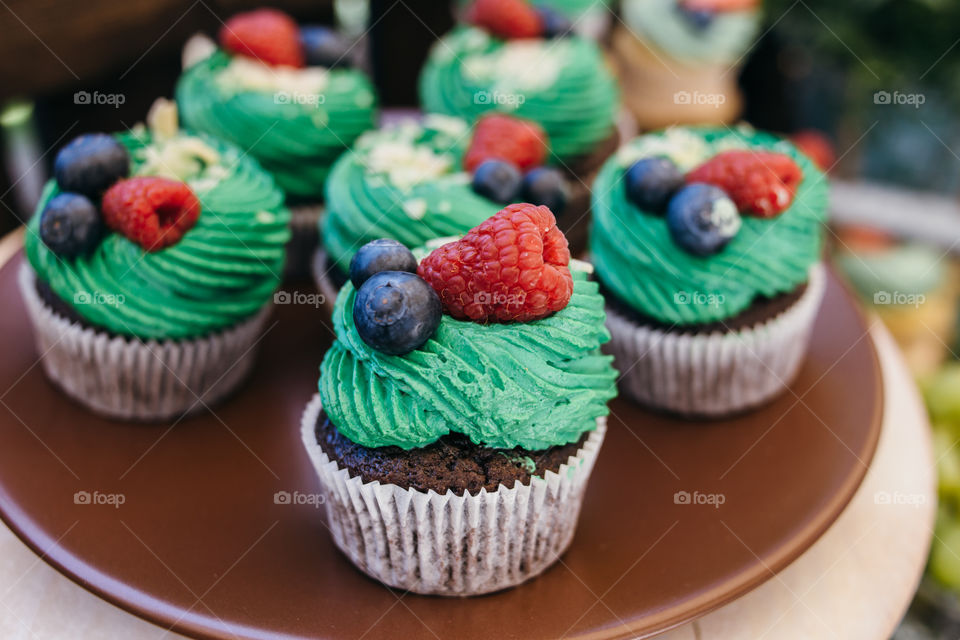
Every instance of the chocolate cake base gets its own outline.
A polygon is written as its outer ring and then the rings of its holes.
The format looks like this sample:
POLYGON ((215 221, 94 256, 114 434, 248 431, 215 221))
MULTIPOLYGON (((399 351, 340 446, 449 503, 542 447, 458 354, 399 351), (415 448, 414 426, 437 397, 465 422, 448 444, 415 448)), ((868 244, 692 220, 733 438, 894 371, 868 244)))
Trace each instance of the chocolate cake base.
POLYGON ((603 282, 598 276, 601 292, 609 306, 617 312, 633 321, 638 325, 679 334, 699 335, 717 332, 726 333, 750 328, 775 318, 796 303, 807 290, 807 282, 790 292, 772 297, 759 297, 746 309, 735 316, 719 321, 698 324, 680 325, 663 322, 645 315, 631 307, 619 298, 603 282))
POLYGON ((395 446, 368 448, 354 443, 340 433, 328 418, 325 412, 320 412, 315 429, 317 442, 329 458, 348 470, 351 477, 360 476, 364 482, 377 481, 406 488, 443 494, 450 490, 459 495, 467 492, 473 495, 484 489, 495 491, 501 484, 511 489, 517 481, 527 485, 534 476, 542 477, 547 471, 555 471, 581 448, 590 432, 585 432, 577 442, 540 451, 531 451, 520 448, 508 449, 489 448, 474 444, 463 434, 448 434, 429 446, 408 451, 395 446))
POLYGON ((590 223, 591 189, 597 173, 607 159, 616 151, 620 143, 620 133, 615 127, 612 134, 602 142, 589 154, 571 159, 559 167, 564 173, 570 192, 569 201, 562 212, 555 212, 558 226, 564 233, 569 243, 571 254, 576 257, 586 252, 590 223))

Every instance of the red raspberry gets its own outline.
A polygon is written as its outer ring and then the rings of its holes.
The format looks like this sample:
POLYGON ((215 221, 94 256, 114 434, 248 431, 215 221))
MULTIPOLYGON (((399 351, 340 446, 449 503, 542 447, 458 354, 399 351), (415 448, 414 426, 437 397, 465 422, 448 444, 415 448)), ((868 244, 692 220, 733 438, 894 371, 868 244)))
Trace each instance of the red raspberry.
POLYGON ((540 36, 543 30, 540 16, 534 7, 525 0, 475 0, 467 12, 467 19, 470 23, 485 29, 494 35, 507 39, 532 38, 540 36))
POLYGON ((798 132, 790 136, 791 142, 801 151, 810 158, 821 171, 828 171, 836 162, 836 155, 831 142, 824 134, 814 129, 806 129, 798 132))
POLYGON ((737 11, 744 11, 754 9, 759 6, 759 0, 683 0, 682 4, 683 8, 690 10, 704 10, 719 13, 737 11))
POLYGON ((157 251, 177 243, 182 237, 197 221, 201 211, 201 204, 189 187, 183 182, 157 177, 136 177, 116 182, 103 196, 102 205, 103 218, 108 227, 120 233, 148 251, 157 251))
POLYGON ((435 250, 420 263, 417 274, 429 283, 440 296, 445 312, 454 318, 479 322, 528 322, 543 318, 564 308, 572 295, 573 283, 568 266, 570 255, 566 238, 557 227, 554 216, 547 207, 522 203, 508 206, 469 232, 459 241, 448 243, 435 250))
POLYGON ((464 159, 464 165, 467 172, 472 172, 485 161, 491 159, 499 159, 511 162, 523 172, 544 164, 548 151, 548 140, 547 135, 540 125, 534 122, 500 114, 491 114, 481 117, 477 122, 470 145, 464 159))
POLYGON ((737 206, 741 213, 763 218, 775 217, 789 207, 803 177, 802 170, 789 156, 772 152, 744 150, 732 150, 720 153, 687 174, 686 181, 713 184, 723 189, 737 206))
POLYGON ((264 8, 235 15, 226 22, 219 32, 219 40, 222 47, 230 52, 254 58, 271 65, 282 65, 299 68, 304 66, 304 56, 300 42, 298 25, 288 14, 275 9, 264 8))

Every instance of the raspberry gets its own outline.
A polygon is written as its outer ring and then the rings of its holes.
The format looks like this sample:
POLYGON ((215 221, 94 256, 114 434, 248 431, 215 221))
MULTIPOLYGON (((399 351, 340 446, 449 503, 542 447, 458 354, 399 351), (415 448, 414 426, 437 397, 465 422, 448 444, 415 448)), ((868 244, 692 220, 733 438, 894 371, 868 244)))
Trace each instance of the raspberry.
POLYGON ((265 8, 238 14, 229 19, 220 30, 219 40, 223 48, 233 53, 253 58, 270 65, 282 65, 299 68, 304 66, 304 57, 300 42, 298 26, 290 16, 278 10, 265 8))
POLYGON ((540 16, 534 7, 525 0, 475 0, 468 10, 467 19, 470 23, 483 28, 495 35, 507 39, 534 38, 541 35, 543 28, 540 16))
POLYGON ((464 165, 467 172, 472 172, 485 161, 491 159, 498 159, 510 162, 523 172, 544 164, 548 151, 548 140, 547 135, 540 125, 534 122, 499 114, 491 114, 481 117, 477 122, 470 145, 464 159, 464 165))
POLYGON ((102 206, 103 218, 108 227, 120 233, 148 251, 157 251, 177 243, 188 230, 197 222, 201 209, 201 204, 189 187, 183 182, 157 177, 135 177, 117 182, 103 195, 102 206))
POLYGON ((454 318, 479 322, 528 322, 543 318, 564 308, 572 295, 573 283, 568 266, 570 255, 566 238, 557 227, 554 216, 547 207, 521 203, 508 206, 469 232, 459 241, 448 243, 435 250, 420 263, 417 274, 429 283, 439 295, 446 313, 454 318))
POLYGON ((737 11, 744 11, 754 9, 759 5, 759 0, 683 0, 682 5, 685 9, 692 10, 704 10, 719 13, 737 11))
POLYGON ((836 155, 831 142, 824 134, 814 129, 805 129, 790 136, 791 142, 801 151, 810 158, 821 171, 827 172, 836 163, 836 155))
POLYGON ((742 213, 763 218, 775 217, 789 207, 803 176, 801 168, 788 156, 772 152, 744 150, 733 150, 720 153, 687 174, 686 183, 709 183, 724 189, 742 213))

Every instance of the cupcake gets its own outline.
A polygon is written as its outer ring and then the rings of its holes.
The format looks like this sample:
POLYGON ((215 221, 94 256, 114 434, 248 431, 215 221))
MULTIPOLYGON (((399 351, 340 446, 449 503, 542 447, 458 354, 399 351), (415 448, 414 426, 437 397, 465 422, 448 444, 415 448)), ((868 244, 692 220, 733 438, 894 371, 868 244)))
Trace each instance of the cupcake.
POLYGON ((423 245, 430 239, 462 235, 497 212, 505 204, 522 199, 582 217, 589 205, 589 196, 585 188, 579 198, 572 198, 565 178, 558 169, 543 166, 549 153, 545 133, 537 124, 498 114, 483 116, 472 131, 463 120, 431 113, 418 122, 410 120, 363 134, 351 152, 338 159, 327 185, 327 206, 321 229, 325 249, 315 259, 314 274, 321 291, 332 301, 348 275, 351 261, 361 246, 379 237, 394 239, 412 249, 423 245))
MULTIPOLYGON (((420 79, 420 98, 425 111, 458 116, 470 122, 489 112, 506 113, 538 123, 549 137, 550 149, 549 163, 564 170, 572 185, 586 189, 601 164, 619 145, 616 122, 619 105, 618 88, 598 46, 592 41, 564 30, 554 33, 533 6, 522 0, 476 0, 467 11, 468 24, 460 24, 433 46, 420 79)), ((585 219, 568 219, 558 213, 558 222, 576 249, 588 226, 585 219)))
POLYGON ((809 335, 825 286, 824 270, 820 263, 827 188, 825 179, 808 158, 787 141, 747 129, 678 128, 639 137, 620 150, 600 171, 594 192, 591 255, 608 302, 607 320, 623 392, 644 405, 689 415, 723 415, 754 407, 776 396, 793 380, 805 356, 809 335))
POLYGON ((283 264, 289 232, 289 213, 283 206, 283 194, 252 158, 235 147, 200 134, 186 134, 176 129, 172 103, 153 109, 150 131, 141 126, 123 135, 90 134, 78 137, 59 152, 55 165, 56 179, 47 183, 36 213, 29 223, 25 244, 27 263, 21 272, 20 284, 47 376, 77 402, 109 417, 158 421, 205 408, 233 390, 250 370, 283 264))
POLYGON ((338 294, 333 320, 336 339, 322 362, 318 396, 309 404, 302 421, 302 440, 318 474, 334 542, 360 570, 390 586, 423 594, 474 595, 512 587, 548 569, 571 543, 586 485, 604 436, 608 402, 615 394, 615 371, 599 347, 610 338, 603 324, 605 307, 597 285, 588 279, 588 265, 570 260, 566 242, 547 207, 521 204, 507 207, 457 241, 442 244, 419 262, 399 243, 383 243, 338 294))
POLYGON ((271 8, 236 15, 226 22, 219 35, 219 48, 201 35, 189 42, 184 54, 185 69, 177 85, 176 95, 185 126, 236 144, 256 158, 288 195, 288 204, 293 205, 294 244, 290 251, 291 271, 304 273, 317 243, 317 228, 324 183, 334 162, 362 132, 373 127, 376 116, 376 94, 366 74, 352 67, 352 46, 328 28, 315 26, 298 27, 291 17, 271 8))
POLYGON ((611 38, 611 53, 623 90, 624 105, 632 112, 641 128, 650 129, 679 124, 711 124, 737 121, 741 113, 742 99, 737 84, 737 67, 755 42, 760 22, 760 0, 622 0, 622 23, 614 28, 611 38))

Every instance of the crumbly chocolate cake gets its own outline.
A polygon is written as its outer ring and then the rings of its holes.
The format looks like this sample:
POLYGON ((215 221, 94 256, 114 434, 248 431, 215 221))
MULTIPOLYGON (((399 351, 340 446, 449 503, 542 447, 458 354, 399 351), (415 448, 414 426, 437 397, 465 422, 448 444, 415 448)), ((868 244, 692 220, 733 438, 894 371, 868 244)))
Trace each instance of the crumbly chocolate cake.
POLYGON ((543 476, 548 470, 555 471, 581 448, 589 433, 584 433, 577 442, 540 451, 529 451, 521 448, 509 449, 486 448, 475 444, 462 434, 449 434, 427 447, 409 450, 393 446, 369 448, 354 443, 341 434, 324 413, 320 412, 315 429, 316 440, 328 457, 347 469, 352 477, 359 476, 366 482, 378 481, 423 491, 432 490, 441 494, 446 493, 448 489, 459 495, 465 491, 475 495, 483 488, 493 492, 502 484, 511 489, 518 480, 522 484, 528 484, 532 476, 543 476))
POLYGON ((725 333, 749 328, 774 318, 785 311, 799 300, 807 289, 807 282, 801 285, 793 291, 770 298, 762 297, 757 299, 748 307, 737 315, 722 321, 688 325, 674 325, 651 318, 628 306, 613 293, 598 279, 601 292, 612 309, 642 326, 673 332, 693 335, 717 332, 725 333))

